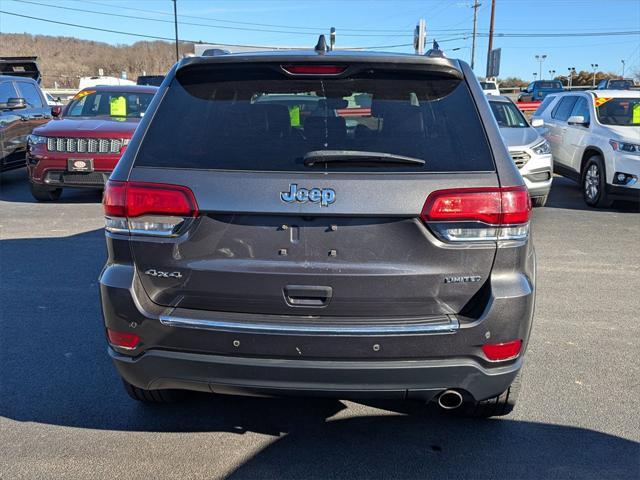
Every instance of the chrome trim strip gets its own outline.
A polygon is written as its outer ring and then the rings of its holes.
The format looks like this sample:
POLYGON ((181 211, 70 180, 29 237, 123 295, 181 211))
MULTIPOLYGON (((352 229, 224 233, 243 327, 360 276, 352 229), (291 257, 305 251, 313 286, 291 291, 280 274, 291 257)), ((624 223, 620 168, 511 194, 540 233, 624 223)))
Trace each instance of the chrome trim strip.
POLYGON ((406 334, 441 333, 455 333, 459 328, 459 322, 455 316, 449 316, 450 323, 443 323, 396 325, 386 325, 382 326, 370 325, 328 325, 274 324, 250 322, 243 323, 220 320, 213 320, 195 319, 162 315, 159 320, 164 326, 210 330, 218 330, 244 332, 325 334, 406 334))

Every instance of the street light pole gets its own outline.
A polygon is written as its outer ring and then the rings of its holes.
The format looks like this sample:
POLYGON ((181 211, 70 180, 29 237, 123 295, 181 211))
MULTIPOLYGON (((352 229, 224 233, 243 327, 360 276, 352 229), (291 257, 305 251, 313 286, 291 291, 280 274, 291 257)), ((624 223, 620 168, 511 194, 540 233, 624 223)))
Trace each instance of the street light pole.
POLYGON ((536 78, 538 74, 536 73, 538 72, 533 72, 533 80, 536 81, 536 78))
POLYGON ((179 59, 179 47, 178 30, 177 11, 177 7, 176 0, 173 0, 174 12, 174 16, 175 38, 176 61, 180 60, 179 59))
POLYGON ((625 59, 621 60, 622 66, 622 76, 624 79, 625 71, 625 60, 623 60, 625 59))
POLYGON ((550 78, 552 80, 554 79, 556 72, 555 70, 549 70, 550 78))
POLYGON ((542 81, 542 63, 546 60, 547 56, 546 54, 542 54, 540 55, 535 55, 535 59, 539 62, 539 72, 540 78, 542 81))
POLYGON ((575 67, 568 67, 568 73, 569 71, 568 78, 568 88, 571 89, 572 85, 572 79, 573 75, 575 72, 575 67))
POLYGON ((596 73, 598 66, 598 64, 591 64, 591 66, 593 70, 593 86, 595 89, 596 81, 596 73))

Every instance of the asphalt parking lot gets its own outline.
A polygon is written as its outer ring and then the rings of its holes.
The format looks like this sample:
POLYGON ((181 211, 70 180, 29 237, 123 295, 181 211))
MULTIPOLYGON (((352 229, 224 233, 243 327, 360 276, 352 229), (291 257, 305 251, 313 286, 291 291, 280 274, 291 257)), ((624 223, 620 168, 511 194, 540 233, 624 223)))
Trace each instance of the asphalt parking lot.
POLYGON ((525 364, 523 392, 512 416, 489 421, 469 421, 441 415, 407 403, 358 403, 334 400, 249 398, 200 395, 183 404, 153 407, 140 406, 126 396, 106 354, 98 300, 97 278, 105 257, 100 196, 92 192, 65 192, 59 203, 35 204, 30 196, 24 170, 1 175, 0 208, 0 478, 221 478, 511 478, 640 478, 640 214, 635 204, 604 211, 586 208, 574 183, 557 177, 547 208, 534 210, 533 233, 538 255, 538 292, 535 324, 525 364))

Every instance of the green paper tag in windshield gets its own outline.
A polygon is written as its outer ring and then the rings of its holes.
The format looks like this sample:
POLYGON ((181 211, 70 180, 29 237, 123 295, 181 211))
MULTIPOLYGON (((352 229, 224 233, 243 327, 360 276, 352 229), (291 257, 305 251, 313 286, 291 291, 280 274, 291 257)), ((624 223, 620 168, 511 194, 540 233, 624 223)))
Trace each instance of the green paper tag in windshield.
POLYGON ((292 127, 299 127, 300 125, 300 107, 298 106, 291 106, 293 107, 289 107, 290 123, 292 127))
POLYGON ((640 103, 637 103, 633 105, 632 114, 632 123, 635 124, 640 124, 640 103))
POLYGON ((110 100, 110 116, 127 116, 126 102, 126 98, 123 96, 119 96, 117 97, 112 97, 110 100))

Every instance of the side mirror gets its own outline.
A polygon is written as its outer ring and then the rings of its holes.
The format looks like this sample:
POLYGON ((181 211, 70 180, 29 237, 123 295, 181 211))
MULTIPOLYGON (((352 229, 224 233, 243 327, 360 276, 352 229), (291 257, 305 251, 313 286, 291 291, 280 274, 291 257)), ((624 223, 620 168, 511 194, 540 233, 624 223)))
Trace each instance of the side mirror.
POLYGON ((575 115, 568 118, 567 122, 569 125, 573 125, 588 126, 589 123, 586 120, 583 115, 575 115))
POLYGON ((534 118, 536 119, 532 119, 531 124, 532 127, 536 127, 535 128, 544 126, 544 120, 541 118, 534 118))
POLYGON ((6 106, 5 108, 13 110, 16 109, 22 109, 27 108, 27 103, 25 99, 23 98, 9 98, 7 101, 6 106))
POLYGON ((51 115, 54 117, 58 117, 61 115, 62 111, 62 107, 60 106, 54 106, 52 107, 51 108, 51 115))

